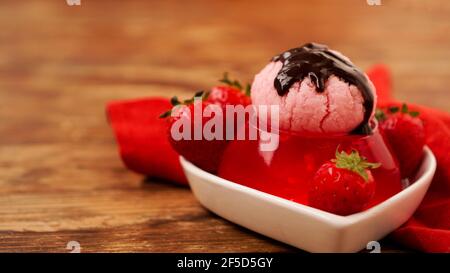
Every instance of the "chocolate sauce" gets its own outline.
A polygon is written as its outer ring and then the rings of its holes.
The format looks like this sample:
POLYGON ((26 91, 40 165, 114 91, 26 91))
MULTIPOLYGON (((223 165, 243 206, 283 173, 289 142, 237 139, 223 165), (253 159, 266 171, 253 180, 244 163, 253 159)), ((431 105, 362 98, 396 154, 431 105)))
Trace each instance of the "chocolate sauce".
POLYGON ((310 78, 311 82, 315 84, 317 92, 323 92, 325 88, 325 82, 332 74, 338 77, 342 80, 357 87, 360 91, 364 101, 363 105, 365 109, 364 119, 360 125, 351 132, 354 134, 370 134, 371 132, 369 121, 373 109, 374 101, 374 95, 363 72, 348 61, 330 51, 327 46, 313 43, 308 43, 300 47, 288 50, 279 55, 272 58, 272 61, 281 61, 283 65, 274 81, 274 86, 280 96, 284 96, 295 82, 301 81, 306 77, 310 78))

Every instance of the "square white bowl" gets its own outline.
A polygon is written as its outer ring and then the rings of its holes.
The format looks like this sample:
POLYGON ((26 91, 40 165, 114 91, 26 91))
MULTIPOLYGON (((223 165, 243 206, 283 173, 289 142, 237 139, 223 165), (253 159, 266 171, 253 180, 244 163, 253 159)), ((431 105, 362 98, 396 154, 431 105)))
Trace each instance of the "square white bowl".
POLYGON ((433 178, 436 168, 436 160, 430 149, 426 147, 424 151, 424 157, 415 180, 409 187, 381 203, 365 211, 348 216, 340 216, 297 203, 266 193, 229 181, 204 171, 181 157, 180 161, 195 196, 202 205, 216 214, 232 222, 269 237, 310 252, 355 252, 365 248, 368 242, 379 240, 400 226, 410 218, 421 202, 433 178))

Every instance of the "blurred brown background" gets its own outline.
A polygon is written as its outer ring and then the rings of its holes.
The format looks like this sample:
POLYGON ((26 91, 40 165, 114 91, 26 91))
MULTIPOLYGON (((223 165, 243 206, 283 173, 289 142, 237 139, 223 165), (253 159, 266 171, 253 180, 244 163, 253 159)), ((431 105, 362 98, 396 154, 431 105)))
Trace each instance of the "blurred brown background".
MULTIPOLYGON (((68 6, 65 0, 50 1, 1 1, 0 7, 0 251, 64 251, 68 241, 79 241, 84 252, 97 251, 296 251, 292 248, 236 226, 203 210, 188 190, 156 181, 141 182, 143 178, 126 170, 118 158, 115 143, 104 114, 105 103, 111 100, 159 95, 163 96, 186 95, 193 91, 213 85, 225 70, 234 76, 247 81, 276 53, 309 41, 324 43, 350 57, 356 64, 365 69, 380 61, 392 67, 396 96, 401 99, 449 111, 450 107, 450 19, 450 1, 381 0, 382 6, 369 6, 365 0, 333 1, 210 1, 103 1, 81 0, 81 6, 68 6)), ((409 251, 387 239, 382 242, 382 251, 409 251)))

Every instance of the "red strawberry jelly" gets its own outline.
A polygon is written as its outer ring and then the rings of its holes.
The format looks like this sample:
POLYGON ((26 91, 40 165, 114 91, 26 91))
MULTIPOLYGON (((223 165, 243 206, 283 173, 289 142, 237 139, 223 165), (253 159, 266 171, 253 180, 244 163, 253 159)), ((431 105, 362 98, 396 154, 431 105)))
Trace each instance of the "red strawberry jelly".
POLYGON ((355 149, 370 162, 377 162, 382 163, 380 167, 371 171, 374 177, 376 185, 376 193, 369 207, 385 200, 402 190, 399 168, 397 164, 379 131, 375 128, 371 135, 311 136, 300 135, 288 132, 279 132, 279 147, 273 152, 260 151, 258 140, 233 140, 226 149, 218 172, 219 176, 228 180, 280 197, 307 205, 308 184, 312 179, 315 173, 321 165, 335 157, 336 149, 349 151, 355 149))

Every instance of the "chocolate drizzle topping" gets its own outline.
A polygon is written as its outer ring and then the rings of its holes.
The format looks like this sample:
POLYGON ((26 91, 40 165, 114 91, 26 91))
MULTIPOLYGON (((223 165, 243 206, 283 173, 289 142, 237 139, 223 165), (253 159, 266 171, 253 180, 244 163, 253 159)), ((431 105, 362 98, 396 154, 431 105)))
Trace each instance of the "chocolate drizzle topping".
POLYGON ((356 86, 361 93, 364 100, 363 105, 365 109, 364 119, 360 125, 351 132, 354 134, 371 134, 371 129, 369 123, 374 104, 374 96, 364 73, 348 61, 329 50, 327 46, 313 43, 308 43, 300 47, 288 50, 279 55, 272 58, 272 62, 281 61, 283 65, 274 81, 274 86, 280 96, 284 96, 289 90, 294 83, 302 80, 306 77, 310 78, 311 82, 315 84, 317 92, 323 92, 325 88, 325 81, 333 74, 348 83, 356 86))

